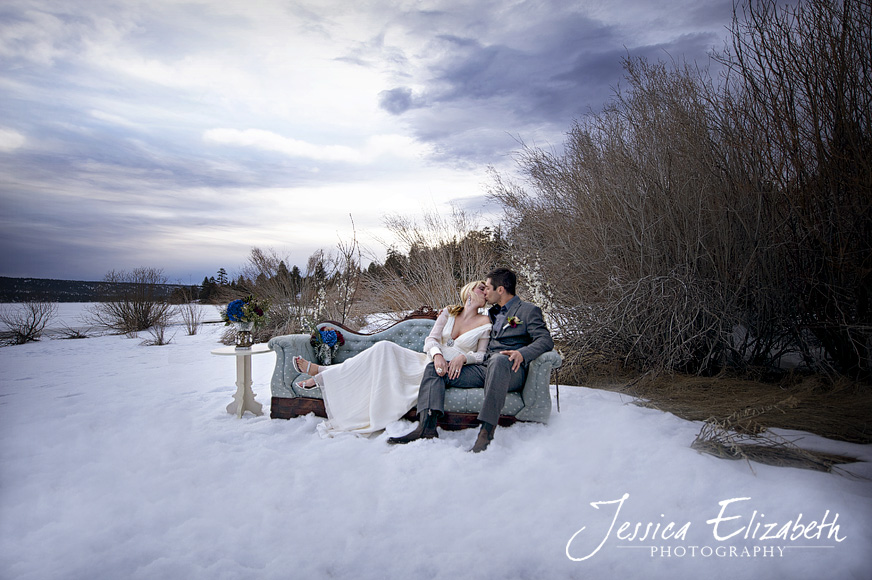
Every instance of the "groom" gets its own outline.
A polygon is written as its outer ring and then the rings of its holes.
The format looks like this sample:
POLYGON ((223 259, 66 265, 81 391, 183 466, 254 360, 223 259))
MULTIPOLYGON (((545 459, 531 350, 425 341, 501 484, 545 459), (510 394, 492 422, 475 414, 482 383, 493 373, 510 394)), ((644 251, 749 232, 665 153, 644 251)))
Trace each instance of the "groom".
POLYGON ((492 326, 488 348, 484 364, 464 364, 459 377, 452 379, 437 374, 432 363, 426 366, 420 388, 417 406, 420 422, 418 428, 405 436, 390 438, 387 443, 403 444, 422 438, 437 438, 436 423, 439 415, 444 414, 445 386, 461 388, 479 388, 484 386, 485 392, 482 408, 477 418, 482 424, 478 437, 471 451, 477 453, 485 450, 493 438, 498 419, 508 392, 521 390, 525 383, 529 362, 553 348, 553 341, 547 328, 540 307, 521 301, 516 295, 516 274, 510 270, 501 267, 488 274, 485 289, 485 299, 494 306, 488 311, 492 326))

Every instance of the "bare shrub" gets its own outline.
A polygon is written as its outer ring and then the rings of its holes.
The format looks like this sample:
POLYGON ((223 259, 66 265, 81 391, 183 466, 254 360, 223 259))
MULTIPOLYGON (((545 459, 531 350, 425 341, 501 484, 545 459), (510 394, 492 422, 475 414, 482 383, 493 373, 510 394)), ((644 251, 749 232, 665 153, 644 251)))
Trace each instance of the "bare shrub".
POLYGON ((390 246, 385 264, 376 264, 368 269, 365 279, 367 290, 367 310, 371 312, 390 312, 401 318, 404 312, 424 306, 439 307, 456 302, 458 288, 469 281, 482 278, 497 265, 506 265, 501 258, 499 232, 481 228, 476 217, 455 208, 449 217, 433 212, 426 213, 420 222, 406 216, 390 215, 385 218, 385 224, 400 244, 399 248, 390 246))
POLYGON ((0 321, 7 329, 5 341, 9 344, 22 344, 39 340, 43 333, 47 324, 56 316, 58 308, 57 304, 44 301, 28 301, 11 307, 3 307, 0 311, 0 321))
POLYGON ((184 327, 188 335, 192 336, 197 334, 202 324, 203 312, 200 304, 196 302, 194 295, 192 290, 185 288, 181 290, 180 303, 176 307, 176 311, 181 318, 184 327))
POLYGON ((783 276, 791 285, 779 291, 795 306, 795 337, 812 365, 823 361, 814 360, 807 337, 812 337, 825 349, 830 367, 857 377, 872 378, 869 347, 872 340, 872 195, 872 49, 872 4, 866 0, 807 0, 794 6, 780 5, 773 0, 742 1, 734 16, 731 45, 717 57, 730 71, 720 105, 733 122, 726 124, 736 166, 758 179, 778 215, 777 235, 783 248, 783 276))
POLYGON ((104 279, 103 290, 103 301, 87 308, 86 318, 89 323, 103 329, 132 336, 157 324, 167 324, 171 313, 171 307, 164 296, 167 280, 161 269, 141 267, 130 271, 110 271, 104 279))
POLYGON ((326 312, 327 317, 342 324, 347 324, 356 313, 354 307, 361 288, 362 273, 361 266, 361 250, 357 240, 356 229, 350 242, 341 240, 337 243, 336 252, 330 256, 329 269, 333 271, 331 297, 327 304, 326 312))
POLYGON ((557 335, 567 345, 568 357, 596 352, 647 368, 686 368, 697 371, 721 364, 736 318, 730 303, 740 285, 744 239, 729 216, 741 208, 729 206, 726 181, 712 166, 714 146, 709 133, 705 98, 695 70, 674 70, 640 61, 625 61, 630 91, 618 94, 601 115, 576 123, 569 132, 563 154, 526 147, 518 160, 536 195, 495 175, 491 194, 505 206, 513 261, 535 265, 551 308, 557 335), (737 260, 722 259, 731 253, 737 260))
POLYGON ((61 337, 65 339, 83 339, 89 337, 86 331, 78 328, 73 327, 65 323, 59 330, 61 337))
MULTIPOLYGON (((479 231, 471 218, 462 212, 455 212, 449 220, 429 213, 421 226, 407 218, 396 216, 385 218, 388 225, 401 242, 409 255, 391 248, 384 265, 373 262, 365 273, 361 267, 362 252, 355 234, 350 241, 340 240, 334 251, 317 250, 309 258, 304 272, 296 266, 288 270, 289 259, 272 249, 254 248, 236 286, 226 292, 221 299, 230 300, 248 293, 270 300, 269 322, 255 331, 255 340, 262 341, 278 335, 311 332, 317 322, 332 320, 354 329, 366 323, 367 314, 388 312, 397 313, 415 309, 423 305, 438 306, 454 302, 460 282, 483 277, 496 263, 496 243, 488 230, 479 231)), ((233 341, 234 329, 228 329, 221 341, 229 343, 233 341)))
POLYGON ((666 368, 708 373, 728 365, 773 367, 788 350, 798 350, 812 365, 817 344, 826 350, 832 368, 868 378, 872 332, 872 93, 869 74, 872 69, 872 7, 868 2, 813 0, 782 8, 772 0, 747 0, 735 17, 731 49, 718 56, 729 72, 719 87, 694 67, 625 60, 627 86, 601 112, 574 123, 561 153, 524 146, 518 160, 526 182, 513 184, 495 173, 491 193, 507 210, 506 231, 514 261, 533 265, 553 306, 558 336, 566 347, 569 361, 589 356, 611 357, 649 369, 666 368))
POLYGON ((175 336, 167 336, 167 332, 168 324, 165 322, 159 322, 148 328, 148 332, 151 338, 143 341, 141 345, 148 346, 161 346, 169 344, 175 336))
MULTIPOLYGON (((273 249, 253 248, 241 277, 244 282, 223 299, 227 301, 250 294, 270 302, 267 322, 255 330, 255 340, 261 342, 273 336, 306 332, 314 323, 314 317, 323 311, 323 302, 327 299, 319 290, 323 285, 326 278, 322 251, 318 251, 310 258, 305 276, 295 265, 292 271, 288 270, 286 265, 288 258, 279 254, 273 249)), ((234 330, 230 327, 222 340, 229 344, 233 339, 234 330)))
MULTIPOLYGON (((267 322, 256 329, 254 339, 260 343, 278 335, 311 332, 319 321, 330 319, 353 328, 361 325, 364 319, 357 302, 361 287, 360 250, 355 234, 351 241, 339 241, 335 252, 316 251, 308 258, 305 273, 295 266, 289 271, 287 267, 288 258, 271 249, 253 248, 238 284, 222 297, 228 301, 244 295, 251 294, 270 302, 269 317, 267 322)), ((229 327, 221 340, 227 344, 233 342, 235 330, 229 327)))

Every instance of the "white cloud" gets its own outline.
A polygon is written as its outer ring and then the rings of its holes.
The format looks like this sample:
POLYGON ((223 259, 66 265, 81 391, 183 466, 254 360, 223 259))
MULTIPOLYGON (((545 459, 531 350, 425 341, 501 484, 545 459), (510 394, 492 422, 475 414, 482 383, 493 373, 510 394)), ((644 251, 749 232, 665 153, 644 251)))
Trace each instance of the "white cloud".
POLYGON ((11 152, 23 146, 26 141, 25 136, 14 130, 4 128, 0 128, 0 151, 11 152))
POLYGON ((341 162, 360 164, 368 163, 384 155, 391 155, 401 157, 416 157, 424 155, 427 150, 426 146, 417 143, 411 138, 400 135, 376 135, 368 139, 364 147, 359 149, 341 145, 320 145, 285 137, 269 131, 256 129, 241 130, 221 128, 207 130, 203 137, 205 141, 224 145, 248 147, 277 152, 293 157, 301 157, 318 161, 341 162))
POLYGON ((143 125, 138 123, 133 122, 122 116, 99 110, 91 110, 90 115, 94 118, 103 121, 109 124, 116 125, 133 129, 140 130, 144 129, 143 125))
POLYGON ((4 59, 22 59, 31 64, 42 65, 52 65, 56 59, 66 56, 69 51, 68 45, 75 43, 75 33, 72 27, 65 24, 62 19, 50 14, 36 10, 27 10, 19 18, 11 19, 0 26, 0 56, 4 59))
POLYGON ((395 134, 387 134, 385 135, 375 135, 368 140, 366 151, 371 155, 376 156, 387 154, 400 157, 416 158, 425 156, 430 153, 432 148, 428 145, 416 141, 412 138, 407 136, 395 134))
POLYGON ((242 6, 234 2, 210 2, 186 7, 172 0, 161 0, 147 12, 128 10, 113 15, 111 22, 94 28, 77 59, 108 83, 132 83, 168 108, 188 110, 192 116, 232 117, 236 121, 251 126, 251 119, 269 118, 273 123, 291 123, 296 127, 307 126, 313 131, 327 127, 335 132, 354 127, 371 134, 381 118, 377 104, 377 93, 385 87, 380 71, 341 62, 338 58, 345 53, 350 33, 335 20, 303 10, 289 10, 282 2, 268 1, 242 6))

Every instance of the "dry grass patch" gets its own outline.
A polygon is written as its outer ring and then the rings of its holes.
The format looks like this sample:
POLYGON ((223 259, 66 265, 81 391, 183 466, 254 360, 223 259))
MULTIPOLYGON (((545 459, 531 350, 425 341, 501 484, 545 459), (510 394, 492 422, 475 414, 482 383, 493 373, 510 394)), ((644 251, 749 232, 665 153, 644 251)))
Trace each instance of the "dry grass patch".
POLYGON ((635 382, 626 385, 619 390, 639 398, 639 404, 669 412, 688 420, 703 421, 710 419, 729 420, 731 429, 745 433, 759 433, 768 428, 778 428, 805 431, 832 439, 863 444, 872 443, 872 388, 844 379, 832 382, 821 376, 790 377, 778 383, 768 383, 728 377, 662 376, 645 375, 635 382))
POLYGON ((862 444, 872 443, 872 387, 845 379, 833 381, 821 376, 790 376, 776 384, 726 376, 710 377, 646 374, 629 377, 625 374, 606 375, 597 373, 575 383, 590 387, 620 392, 633 396, 637 405, 665 411, 687 420, 705 422, 691 447, 725 459, 743 459, 765 464, 846 473, 838 470, 838 465, 858 461, 852 457, 802 449, 792 441, 768 430, 773 428, 803 431, 836 440, 862 444))
POLYGON ((733 460, 745 459, 749 465, 751 461, 764 464, 782 467, 793 467, 828 472, 837 472, 843 475, 850 475, 849 473, 838 469, 838 465, 856 462, 856 458, 843 455, 803 449, 787 438, 765 431, 757 433, 744 433, 736 430, 732 420, 719 421, 711 418, 704 425, 691 446, 694 449, 721 458, 733 460))

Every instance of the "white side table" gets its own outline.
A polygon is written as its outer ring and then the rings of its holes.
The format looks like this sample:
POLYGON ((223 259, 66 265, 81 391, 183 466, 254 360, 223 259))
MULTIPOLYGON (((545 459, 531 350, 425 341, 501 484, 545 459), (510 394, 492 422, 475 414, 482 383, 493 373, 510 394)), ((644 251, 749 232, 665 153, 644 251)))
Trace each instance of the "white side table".
POLYGON ((245 411, 249 411, 258 416, 263 414, 261 403, 257 402, 251 388, 252 384, 252 370, 251 355, 273 352, 264 342, 253 345, 250 349, 238 349, 234 346, 227 346, 215 349, 210 352, 214 355, 231 356, 236 356, 237 390, 233 398, 235 400, 226 407, 228 412, 241 418, 245 411))

